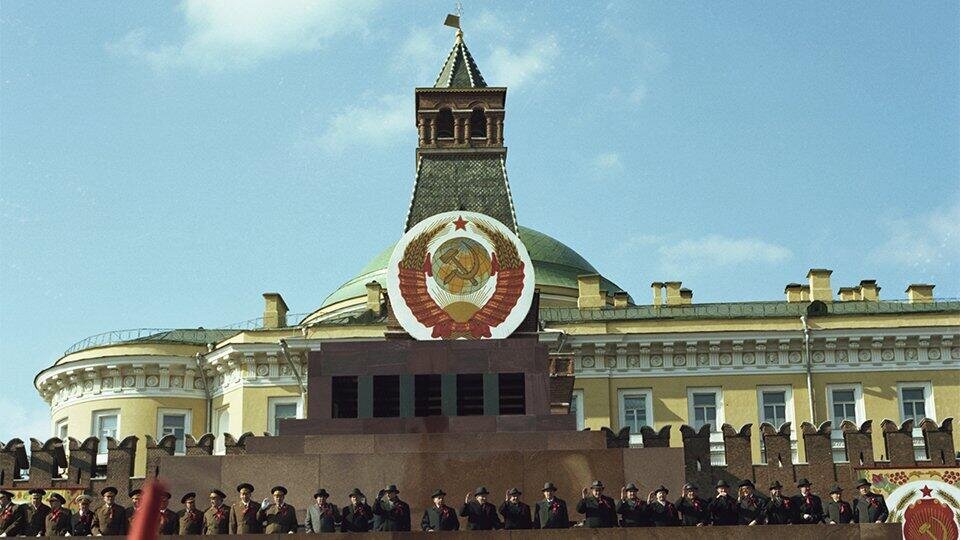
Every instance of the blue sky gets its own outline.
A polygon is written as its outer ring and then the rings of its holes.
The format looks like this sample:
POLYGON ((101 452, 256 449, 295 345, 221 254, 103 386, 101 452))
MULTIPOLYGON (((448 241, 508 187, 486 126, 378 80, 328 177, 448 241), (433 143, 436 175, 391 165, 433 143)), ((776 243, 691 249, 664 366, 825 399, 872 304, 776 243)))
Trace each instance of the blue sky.
MULTIPOLYGON (((260 316, 264 291, 280 291, 294 312, 309 311, 401 233, 412 186, 415 143, 413 87, 432 85, 454 37, 440 22, 455 2, 187 2, 3 2, 0 23, 0 353, 4 376, 0 438, 49 435, 47 410, 32 387, 32 377, 86 335, 122 328, 216 326, 260 316)), ((960 9, 956 2, 693 3, 464 1, 465 39, 488 83, 509 86, 505 129, 509 173, 519 222, 565 241, 642 303, 648 303, 650 281, 682 280, 700 302, 782 299, 786 283, 803 280, 809 267, 832 268, 834 289, 877 278, 884 298, 901 298, 907 283, 933 282, 937 297, 960 297, 960 9)))

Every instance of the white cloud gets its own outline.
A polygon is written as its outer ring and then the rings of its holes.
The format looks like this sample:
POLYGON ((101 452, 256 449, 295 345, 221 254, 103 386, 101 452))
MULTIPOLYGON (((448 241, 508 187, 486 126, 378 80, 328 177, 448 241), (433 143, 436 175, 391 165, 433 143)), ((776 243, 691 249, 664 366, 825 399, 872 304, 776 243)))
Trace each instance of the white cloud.
POLYGON ((553 64, 559 53, 559 44, 557 38, 551 34, 547 34, 522 46, 511 48, 504 45, 497 46, 493 50, 489 60, 491 67, 490 76, 484 75, 485 80, 490 84, 496 86, 506 86, 513 90, 519 89, 538 78, 546 75, 553 68, 553 64))
POLYGON ((9 396, 1 396, 0 401, 0 408, 3 412, 4 420, 0 425, 0 441, 5 443, 11 439, 18 438, 26 442, 29 450, 29 439, 34 437, 45 442, 51 435, 51 423, 49 409, 42 404, 32 399, 30 403, 25 403, 15 400, 9 396))
POLYGON ((698 239, 687 239, 671 243, 665 243, 657 248, 661 264, 667 270, 682 269, 687 270, 701 268, 731 266, 747 263, 758 263, 769 264, 781 262, 792 257, 791 251, 785 247, 762 240, 748 238, 736 239, 714 234, 698 239))
POLYGON ((185 65, 214 70, 249 66, 267 58, 284 54, 313 50, 321 46, 326 39, 343 34, 355 35, 366 32, 368 16, 378 5, 378 0, 354 0, 347 2, 300 0, 275 1, 271 0, 185 0, 179 5, 186 29, 183 40, 176 43, 148 44, 149 32, 144 29, 135 29, 120 39, 108 45, 108 49, 117 54, 134 57, 147 63, 158 70, 185 65))
POLYGON ((881 244, 871 251, 871 256, 874 260, 896 264, 923 271, 931 271, 948 269, 960 262, 960 199, 949 206, 935 209, 927 214, 909 218, 893 220, 882 226, 885 238, 881 244))
POLYGON ((374 99, 367 105, 351 107, 332 118, 323 134, 317 138, 316 143, 325 150, 332 153, 338 153, 350 146, 358 144, 383 147, 410 142, 410 137, 415 137, 415 128, 413 116, 411 112, 412 104, 409 95, 389 95, 374 99))
POLYGON ((604 171, 617 172, 623 170, 623 165, 619 154, 612 152, 604 152, 597 156, 594 160, 595 167, 604 171))
POLYGON ((412 29, 395 53, 391 64, 395 72, 411 77, 415 84, 419 86, 429 86, 433 84, 452 45, 452 39, 448 32, 440 32, 418 27, 412 29), (446 37, 448 42, 441 41, 441 37, 446 37))

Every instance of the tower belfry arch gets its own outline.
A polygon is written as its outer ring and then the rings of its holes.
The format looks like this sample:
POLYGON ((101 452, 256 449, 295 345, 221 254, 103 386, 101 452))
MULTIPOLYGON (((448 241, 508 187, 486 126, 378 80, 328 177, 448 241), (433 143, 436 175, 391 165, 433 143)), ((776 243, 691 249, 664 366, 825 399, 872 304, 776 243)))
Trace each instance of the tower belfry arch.
POLYGON ((506 172, 506 150, 503 133, 505 111, 506 87, 488 86, 465 42, 458 15, 448 15, 445 25, 457 28, 454 43, 432 87, 415 88, 416 123, 418 131, 418 146, 416 152, 416 174, 412 197, 404 229, 406 231, 427 217, 443 212, 460 209, 482 213, 494 217, 516 233, 517 227, 515 212, 506 172))

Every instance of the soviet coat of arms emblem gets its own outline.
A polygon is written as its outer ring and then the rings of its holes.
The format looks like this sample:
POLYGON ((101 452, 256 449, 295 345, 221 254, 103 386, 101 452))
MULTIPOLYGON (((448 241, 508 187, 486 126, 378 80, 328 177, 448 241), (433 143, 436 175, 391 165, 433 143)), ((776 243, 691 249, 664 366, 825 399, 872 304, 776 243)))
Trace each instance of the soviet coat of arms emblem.
POLYGON ((515 234, 499 221, 483 214, 464 211, 455 211, 435 215, 422 221, 410 229, 395 247, 387 269, 387 287, 394 313, 400 323, 409 334, 418 340, 503 338, 510 335, 525 317, 532 303, 534 284, 534 269, 526 248, 515 234))

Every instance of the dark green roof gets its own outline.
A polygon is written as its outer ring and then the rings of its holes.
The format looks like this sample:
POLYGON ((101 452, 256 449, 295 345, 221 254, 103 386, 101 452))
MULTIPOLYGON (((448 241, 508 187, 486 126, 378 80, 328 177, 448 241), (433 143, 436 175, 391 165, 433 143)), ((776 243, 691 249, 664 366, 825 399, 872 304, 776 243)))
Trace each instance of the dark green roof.
MULTIPOLYGON (((579 309, 575 308, 541 308, 540 313, 541 320, 554 323, 654 319, 743 318, 787 317, 799 317, 806 314, 810 302, 761 301, 757 302, 708 303, 677 306, 632 306, 625 308, 579 309)), ((900 300, 892 301, 857 301, 825 303, 827 315, 885 314, 938 312, 945 313, 960 313, 960 301, 937 301, 929 303, 912 303, 900 300)))
MULTIPOLYGON (((576 289, 578 275, 598 273, 596 269, 578 253, 552 237, 529 228, 519 226, 519 237, 526 247, 534 264, 535 274, 535 282, 537 286, 552 286, 576 289)), ((325 299, 321 308, 349 299, 366 295, 366 284, 373 280, 385 285, 386 267, 394 247, 393 244, 382 251, 362 269, 358 275, 345 283, 325 299)), ((612 294, 623 289, 602 277, 601 288, 612 294)))
POLYGON ((442 68, 434 87, 439 88, 485 88, 487 85, 462 38, 462 33, 458 30, 455 43, 442 68))

